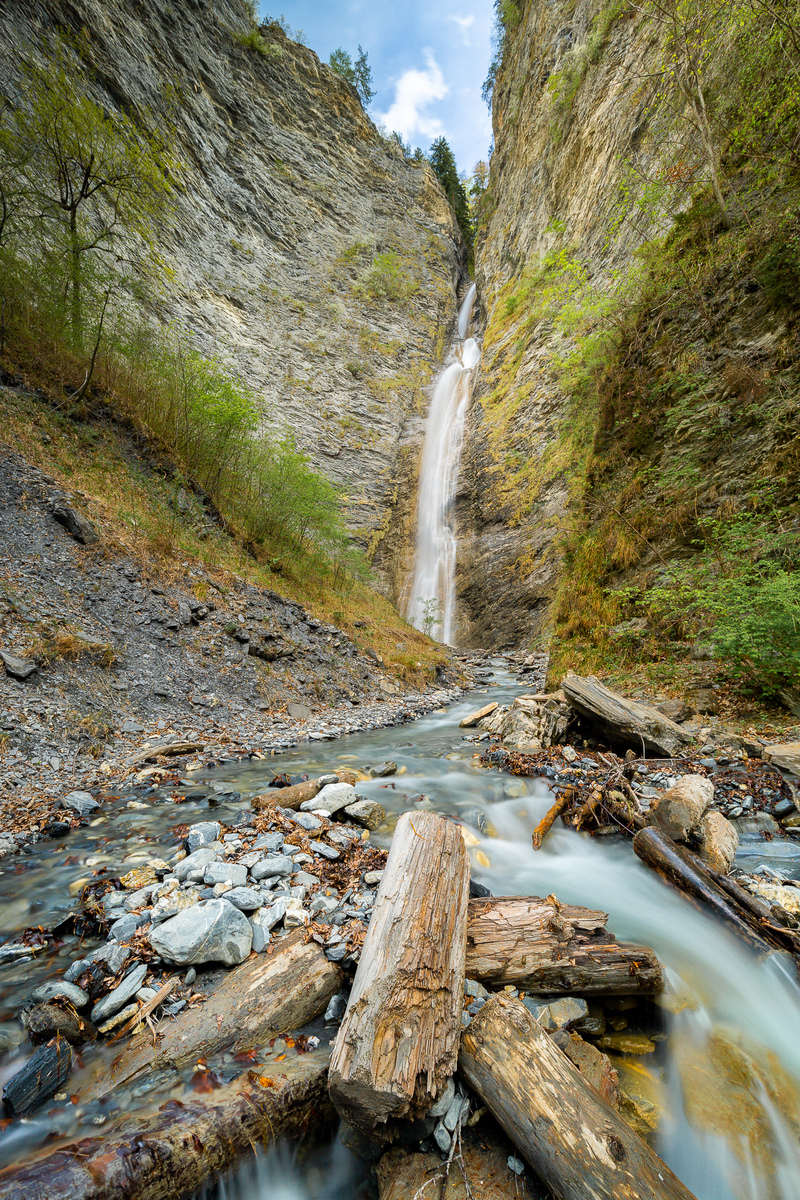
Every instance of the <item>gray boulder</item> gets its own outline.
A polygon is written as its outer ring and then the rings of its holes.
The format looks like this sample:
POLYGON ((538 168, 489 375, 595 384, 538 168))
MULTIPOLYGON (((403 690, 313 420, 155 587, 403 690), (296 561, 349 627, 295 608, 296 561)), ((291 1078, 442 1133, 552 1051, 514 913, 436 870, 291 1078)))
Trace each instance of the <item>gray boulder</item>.
POLYGON ((62 804, 75 810, 81 816, 87 815, 100 807, 99 803, 88 792, 76 790, 71 792, 64 797, 62 804))
POLYGON ((330 815, 351 804, 356 803, 357 797, 356 788, 346 783, 328 784, 313 798, 300 805, 300 812, 322 811, 330 815))
POLYGON ((250 872, 254 880, 260 880, 271 877, 288 876, 292 874, 294 866, 290 857, 286 855, 269 855, 253 866, 250 872))
POLYGON ((230 883, 235 887, 242 887, 246 884, 247 876, 247 867, 236 863, 217 861, 206 866, 203 878, 206 885, 211 886, 221 883, 230 883))
POLYGON ((6 651, 0 650, 0 659, 5 667, 7 674, 21 681, 26 679, 37 670, 37 665, 33 660, 21 658, 6 651))
POLYGON ((175 864, 173 872, 179 881, 185 881, 191 872, 199 870, 204 871, 209 864, 216 861, 217 852, 207 847, 203 847, 190 854, 183 860, 175 864))
POLYGON ((252 928, 244 914, 225 899, 217 899, 195 905, 164 922, 150 934, 151 946, 164 960, 186 966, 211 962, 217 962, 229 966, 236 965, 246 959, 250 952, 252 943, 252 928))
POLYGON ((219 838, 222 826, 217 822, 200 822, 190 826, 186 839, 187 848, 190 855, 202 847, 208 846, 219 838))

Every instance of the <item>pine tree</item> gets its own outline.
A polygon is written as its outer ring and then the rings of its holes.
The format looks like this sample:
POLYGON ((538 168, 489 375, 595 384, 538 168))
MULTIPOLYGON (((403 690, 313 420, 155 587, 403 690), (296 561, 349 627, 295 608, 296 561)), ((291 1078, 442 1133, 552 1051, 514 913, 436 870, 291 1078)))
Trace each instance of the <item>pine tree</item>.
POLYGON ((339 47, 331 53, 329 60, 329 66, 338 74, 355 86, 356 84, 356 76, 351 57, 343 48, 339 47))
POLYGON ((439 137, 432 144, 429 155, 431 164, 454 212, 470 256, 472 255, 473 231, 468 198, 463 183, 460 178, 453 153, 445 137, 439 137))
POLYGON ((355 61, 354 68, 354 83, 365 108, 370 104, 376 93, 372 88, 372 73, 367 54, 359 43, 358 48, 358 56, 355 61))

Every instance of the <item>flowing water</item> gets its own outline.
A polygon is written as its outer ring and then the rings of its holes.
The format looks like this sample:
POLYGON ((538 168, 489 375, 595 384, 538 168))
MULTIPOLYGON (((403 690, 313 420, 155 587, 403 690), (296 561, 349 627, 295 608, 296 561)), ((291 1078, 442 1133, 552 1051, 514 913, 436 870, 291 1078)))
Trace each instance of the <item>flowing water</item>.
MULTIPOLYGON (((359 784, 359 791, 380 801, 388 815, 387 829, 372 836, 387 847, 399 813, 419 807, 421 794, 430 798, 436 810, 457 818, 469 827, 477 843, 470 849, 473 877, 496 894, 556 894, 562 902, 582 904, 609 912, 609 928, 618 938, 652 946, 668 972, 669 990, 665 1012, 665 1039, 654 1056, 623 1056, 628 1080, 640 1078, 645 1091, 662 1112, 654 1147, 700 1200, 795 1200, 800 1191, 800 993, 792 969, 778 956, 764 965, 721 927, 692 906, 636 859, 628 841, 597 840, 556 825, 539 853, 531 850, 531 832, 553 800, 545 781, 514 778, 475 766, 475 747, 458 729, 459 718, 488 698, 504 702, 521 691, 499 667, 492 686, 449 709, 402 728, 353 736, 335 745, 301 747, 280 758, 282 768, 314 772, 393 759, 402 774, 359 784)), ((263 785, 263 766, 253 765, 221 778, 246 792, 263 785)), ((289 1196, 279 1190, 244 1191, 226 1196, 289 1196)), ((338 1193, 310 1188, 305 1195, 331 1198, 338 1193)))
MULTIPOLYGON (((493 681, 469 698, 412 724, 350 736, 331 743, 307 743, 267 761, 227 764, 192 781, 250 796, 262 790, 274 770, 324 772, 348 765, 361 767, 391 759, 398 764, 398 774, 359 784, 359 792, 378 799, 387 812, 387 825, 371 837, 387 847, 398 815, 429 800, 435 809, 462 821, 471 832, 472 876, 496 894, 556 894, 562 902, 585 904, 609 912, 609 929, 619 938, 653 946, 668 973, 669 989, 663 1014, 663 1038, 654 1054, 617 1059, 627 1087, 640 1088, 661 1114, 653 1145, 699 1200, 795 1200, 800 1191, 800 1037, 800 996, 792 968, 779 957, 762 964, 720 926, 700 913, 638 861, 627 841, 596 840, 556 824, 539 853, 531 850, 531 831, 553 800, 544 780, 515 778, 478 767, 473 756, 478 748, 457 725, 461 717, 490 698, 505 703, 522 691, 497 659, 493 681)), ((75 906, 69 888, 81 871, 100 860, 127 866, 139 854, 168 853, 176 844, 173 825, 208 818, 208 806, 198 801, 175 805, 156 791, 145 808, 128 809, 129 796, 104 806, 102 818, 60 844, 44 843, 24 876, 0 876, 0 903, 6 935, 34 921, 45 923, 75 906)), ((352 1200, 363 1194, 364 1172, 345 1150, 333 1143, 300 1166, 282 1151, 250 1164, 219 1186, 218 1200, 352 1200)), ((76 956, 74 945, 50 962, 0 967, 0 1015, 10 1030, 24 992, 76 956)), ((0 1142, 7 1161, 21 1158, 37 1123, 17 1127, 16 1140, 0 1142)), ((213 815, 232 821, 240 806, 222 804, 213 815)))
POLYGON ((420 469, 417 536, 413 572, 402 601, 407 619, 419 629, 430 629, 431 636, 445 643, 453 643, 456 625, 455 574, 457 544, 453 516, 465 420, 470 398, 473 373, 479 361, 480 351, 476 339, 468 335, 476 291, 474 283, 469 289, 459 310, 456 338, 451 349, 447 364, 436 382, 428 416, 420 469))

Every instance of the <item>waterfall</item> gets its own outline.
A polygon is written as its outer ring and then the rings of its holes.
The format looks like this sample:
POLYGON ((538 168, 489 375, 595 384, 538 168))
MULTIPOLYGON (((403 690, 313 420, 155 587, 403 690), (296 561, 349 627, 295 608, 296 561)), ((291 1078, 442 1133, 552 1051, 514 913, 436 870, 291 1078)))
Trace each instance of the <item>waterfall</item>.
POLYGON ((476 291, 472 283, 461 305, 458 316, 457 331, 446 365, 436 382, 428 416, 420 469, 417 534, 413 573, 405 591, 405 613, 410 622, 446 644, 453 641, 455 623, 455 573, 457 544, 453 520, 453 508, 457 486, 465 418, 470 398, 473 372, 479 361, 480 351, 476 339, 467 337, 476 291))

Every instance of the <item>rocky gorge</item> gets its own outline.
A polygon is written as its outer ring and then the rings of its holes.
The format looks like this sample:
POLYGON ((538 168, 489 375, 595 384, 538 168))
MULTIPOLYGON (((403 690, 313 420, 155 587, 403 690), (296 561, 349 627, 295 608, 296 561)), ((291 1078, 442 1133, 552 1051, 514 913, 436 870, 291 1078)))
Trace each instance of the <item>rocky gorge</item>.
MULTIPOLYGON (((767 270, 784 183, 755 211, 768 190, 727 147, 723 155, 732 221, 708 199, 697 142, 686 149, 658 83, 662 46, 644 9, 593 5, 501 5, 503 43, 494 78, 495 143, 488 190, 480 200, 475 271, 481 328, 468 328, 473 295, 455 217, 431 170, 373 127, 354 89, 274 22, 257 27, 246 5, 21 2, 0 12, 5 99, 21 104, 29 67, 56 44, 105 112, 130 112, 174 147, 175 197, 157 232, 169 268, 156 292, 130 295, 147 319, 246 380, 261 404, 261 433, 284 428, 321 471, 347 490, 348 523, 376 575, 327 574, 319 545, 298 565, 252 544, 156 438, 99 389, 90 399, 27 368, 3 372, 0 401, 8 425, 0 451, 0 893, 5 934, 0 941, 0 1197, 169 1199, 275 1193, 260 1159, 224 1180, 255 1147, 304 1134, 324 1142, 338 1117, 347 1194, 419 1200, 437 1186, 444 1197, 696 1200, 790 1200, 800 1179, 796 977, 800 951, 800 744, 786 708, 758 706, 722 672, 722 642, 682 592, 679 616, 655 604, 684 567, 711 553, 723 583, 736 556, 792 577, 796 525, 795 336, 791 302, 767 270), (391 609, 408 581, 417 522, 416 478, 433 378, 468 332, 466 426, 456 499, 455 649, 436 645, 391 609)), ((766 657, 786 682, 792 635, 766 657)), ((334 1169, 307 1190, 324 1197, 337 1189, 334 1169)))

